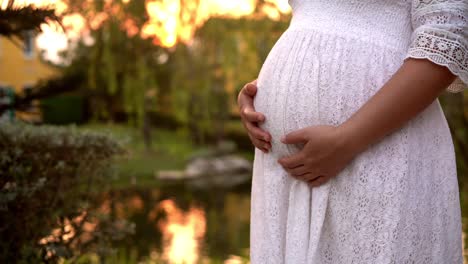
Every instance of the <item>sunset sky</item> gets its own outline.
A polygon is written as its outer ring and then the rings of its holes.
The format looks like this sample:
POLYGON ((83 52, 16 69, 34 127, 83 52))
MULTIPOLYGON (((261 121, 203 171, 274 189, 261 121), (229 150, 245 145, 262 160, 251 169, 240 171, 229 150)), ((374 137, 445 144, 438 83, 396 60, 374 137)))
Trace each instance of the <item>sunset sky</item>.
MULTIPOLYGON (((135 27, 131 21, 123 21, 128 35, 134 35, 139 34, 144 38, 153 38, 158 41, 154 44, 170 47, 176 44, 177 41, 190 41, 195 28, 202 25, 206 20, 212 16, 226 16, 239 17, 251 14, 254 10, 256 0, 237 0, 233 1, 219 0, 201 0, 198 10, 195 25, 182 26, 179 20, 181 16, 180 2, 177 0, 161 0, 157 1, 146 1, 146 8, 151 20, 140 29, 135 27)), ((63 22, 68 31, 65 34, 59 27, 52 25, 42 25, 43 33, 37 38, 37 43, 40 48, 46 50, 46 58, 54 62, 58 62, 59 58, 56 52, 66 49, 69 45, 69 39, 72 43, 78 39, 83 38, 87 43, 92 44, 93 40, 88 36, 85 24, 98 25, 107 18, 107 14, 103 12, 102 16, 97 16, 96 21, 87 21, 79 14, 72 14, 64 17, 63 22)), ((16 5, 34 4, 38 6, 46 6, 50 5, 56 8, 59 14, 67 10, 67 5, 60 0, 15 0, 16 5)), ((290 9, 287 0, 269 0, 277 7, 264 10, 266 14, 273 19, 278 18, 280 13, 287 13, 290 9)), ((8 0, 0 0, 0 8, 5 8, 7 4, 8 0)), ((126 0, 123 2, 136 1, 143 1, 141 0, 126 0)))

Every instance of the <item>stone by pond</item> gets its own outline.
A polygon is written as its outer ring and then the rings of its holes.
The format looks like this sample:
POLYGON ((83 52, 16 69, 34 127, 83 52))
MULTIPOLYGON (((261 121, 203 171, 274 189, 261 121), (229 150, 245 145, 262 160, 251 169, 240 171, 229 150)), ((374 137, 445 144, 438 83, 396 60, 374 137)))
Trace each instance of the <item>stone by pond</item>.
POLYGON ((234 154, 227 154, 227 155, 200 157, 196 157, 191 160, 183 171, 158 171, 157 178, 162 181, 184 181, 193 186, 201 189, 205 189, 214 187, 231 188, 245 183, 250 181, 252 173, 252 163, 244 158, 234 154))

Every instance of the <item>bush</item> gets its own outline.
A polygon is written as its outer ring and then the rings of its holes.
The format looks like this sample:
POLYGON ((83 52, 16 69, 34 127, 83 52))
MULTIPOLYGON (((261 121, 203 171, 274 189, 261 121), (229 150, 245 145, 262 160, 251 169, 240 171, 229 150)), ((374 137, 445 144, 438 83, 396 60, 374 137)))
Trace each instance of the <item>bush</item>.
POLYGON ((84 122, 84 101, 83 97, 74 95, 63 95, 54 97, 41 100, 41 106, 43 117, 44 123, 61 125, 66 124, 78 124, 84 122))
POLYGON ((108 136, 95 133, 79 131, 73 127, 60 127, 44 126, 38 127, 21 124, 1 124, 0 129, 0 223, 0 263, 24 263, 55 262, 60 258, 70 258, 73 254, 72 250, 76 243, 75 239, 89 216, 87 212, 88 202, 94 188, 98 187, 110 173, 109 167, 112 156, 124 152, 119 144, 108 136))

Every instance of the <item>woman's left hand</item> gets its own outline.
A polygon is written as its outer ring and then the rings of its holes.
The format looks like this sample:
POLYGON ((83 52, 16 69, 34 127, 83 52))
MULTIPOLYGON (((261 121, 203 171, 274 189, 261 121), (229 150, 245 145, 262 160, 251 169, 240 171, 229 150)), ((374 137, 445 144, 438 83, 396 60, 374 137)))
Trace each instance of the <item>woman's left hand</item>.
POLYGON ((335 126, 319 125, 321 126, 312 126, 292 132, 283 137, 281 141, 285 144, 303 144, 303 148, 298 152, 293 155, 277 160, 290 175, 300 180, 307 182, 310 186, 315 187, 323 184, 343 170, 346 165, 357 155, 348 142, 345 133, 335 126))

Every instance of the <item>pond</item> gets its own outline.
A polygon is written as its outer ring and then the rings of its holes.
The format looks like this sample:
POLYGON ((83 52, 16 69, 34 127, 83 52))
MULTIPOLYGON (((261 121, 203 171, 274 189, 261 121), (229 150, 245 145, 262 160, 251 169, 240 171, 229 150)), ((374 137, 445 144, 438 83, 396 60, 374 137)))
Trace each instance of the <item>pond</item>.
POLYGON ((110 191, 105 193, 95 202, 97 210, 104 214, 110 215, 117 220, 121 220, 130 225, 132 230, 123 237, 112 242, 112 246, 116 251, 119 259, 113 259, 121 263, 139 262, 151 263, 247 263, 249 247, 250 189, 248 184, 229 189, 215 188, 208 190, 198 190, 183 184, 165 186, 161 188, 147 188, 137 187, 110 191))
MULTIPOLYGON (((250 196, 250 185, 246 184, 232 189, 213 188, 208 190, 199 190, 183 184, 175 184, 157 188, 134 187, 106 192, 95 201, 97 210, 116 219, 128 223, 131 227, 131 232, 120 238, 113 241, 111 247, 115 249, 114 257, 104 262, 113 263, 221 263, 227 264, 248 263, 249 238, 250 196)), ((118 233, 110 233, 116 237, 118 233)))

